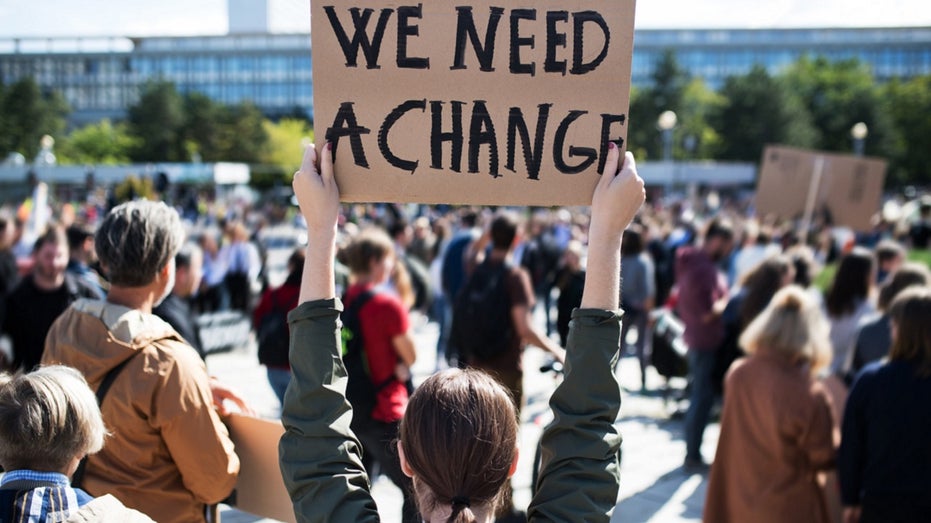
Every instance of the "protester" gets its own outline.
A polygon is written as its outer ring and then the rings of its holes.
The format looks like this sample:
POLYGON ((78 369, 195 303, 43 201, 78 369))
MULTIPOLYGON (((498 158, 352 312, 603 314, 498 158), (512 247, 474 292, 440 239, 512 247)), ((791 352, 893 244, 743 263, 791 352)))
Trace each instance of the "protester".
POLYGON ((153 313, 167 322, 203 359, 206 355, 200 335, 200 329, 190 305, 195 293, 199 287, 202 279, 203 253, 194 242, 186 242, 180 249, 175 257, 175 281, 171 291, 162 302, 153 308, 153 313))
POLYGON ((709 224, 701 247, 679 247, 676 259, 676 284, 678 288, 678 298, 676 310, 685 325, 684 339, 688 347, 689 365, 690 401, 685 421, 686 451, 684 466, 689 470, 701 470, 707 467, 701 453, 703 435, 714 400, 712 377, 716 356, 715 352, 719 347, 725 336, 723 323, 715 304, 726 300, 728 289, 725 277, 717 265, 728 257, 733 243, 733 230, 729 223, 715 220, 709 224))
MULTIPOLYGON (((557 328, 560 338, 560 346, 565 347, 568 340, 572 311, 579 306, 583 294, 586 270, 583 265, 584 249, 582 243, 577 240, 571 240, 568 245, 564 256, 563 267, 557 279, 557 287, 559 291, 557 302, 557 328)), ((629 238, 625 237, 625 245, 629 238)))
POLYGON ((928 446, 931 439, 931 411, 931 328, 931 288, 924 286, 905 289, 890 306, 893 340, 888 362, 877 362, 866 367, 854 383, 846 405, 839 458, 839 472, 845 523, 926 521, 931 513, 931 457, 928 446))
POLYGON ((227 261, 225 257, 225 251, 221 253, 217 239, 214 232, 207 230, 198 239, 198 243, 203 252, 203 276, 196 301, 198 312, 203 313, 208 313, 226 309, 229 305, 229 294, 224 283, 227 272, 227 261))
POLYGON ((96 299, 103 299, 105 295, 102 278, 92 266, 98 261, 94 247, 94 232, 89 226, 74 224, 65 229, 69 248, 69 260, 65 271, 86 283, 88 287, 97 291, 96 299))
MULTIPOLYGON (((7 303, 7 296, 12 288, 16 286, 20 279, 15 255, 12 250, 14 243, 14 217, 0 214, 0 328, 5 322, 7 303)), ((0 370, 6 369, 11 363, 12 358, 8 357, 5 352, 0 351, 0 370)))
POLYGON ((905 260, 906 256, 905 248, 899 243, 893 240, 886 239, 879 242, 875 248, 876 264, 877 266, 875 284, 879 285, 885 282, 887 278, 899 268, 905 260))
POLYGON ((71 486, 70 478, 86 455, 98 453, 104 445, 107 433, 95 396, 79 372, 66 366, 46 366, 27 374, 0 374, 0 464, 5 472, 0 480, 0 522, 95 521, 152 522, 144 514, 127 508, 110 494, 94 499, 87 492, 71 486))
POLYGON ((53 322, 71 303, 81 298, 95 298, 99 296, 98 291, 65 271, 68 261, 68 246, 65 232, 60 226, 52 226, 37 239, 33 251, 34 264, 31 273, 22 279, 7 297, 8 306, 2 330, 10 337, 13 352, 12 369, 32 370, 41 360, 47 334, 53 322))
POLYGON ((636 327, 637 337, 635 353, 640 364, 641 376, 641 390, 646 390, 646 377, 649 364, 649 353, 645 351, 648 338, 647 328, 649 316, 655 305, 655 268, 649 255, 645 253, 646 244, 645 231, 640 225, 632 224, 625 233, 625 240, 622 245, 621 262, 624 272, 621 276, 621 293, 623 297, 622 306, 625 312, 625 320, 622 325, 621 338, 621 347, 625 346, 630 326, 636 327))
POLYGON ((394 293, 385 291, 384 286, 388 281, 396 262, 392 240, 383 230, 369 229, 360 233, 346 249, 346 257, 353 282, 345 296, 347 310, 351 309, 357 300, 364 300, 357 308, 357 317, 361 332, 352 334, 362 336, 364 353, 369 375, 356 378, 370 380, 375 390, 375 405, 366 405, 369 411, 363 411, 360 404, 354 404, 352 429, 362 443, 368 463, 377 462, 383 471, 403 492, 402 522, 418 522, 410 478, 403 474, 393 443, 409 400, 407 382, 410 378, 410 367, 417 357, 407 309, 394 293))
POLYGON ((715 393, 723 395, 723 379, 732 362, 745 354, 739 344, 739 340, 744 330, 767 306, 776 292, 794 281, 795 271, 791 259, 786 256, 777 255, 762 260, 739 280, 737 291, 731 295, 722 314, 725 330, 725 337, 720 348, 716 352, 716 363, 713 377, 715 393))
POLYGON ((260 271, 261 258, 254 244, 249 241, 249 233, 244 224, 240 222, 234 222, 229 225, 230 244, 225 247, 225 254, 227 262, 227 268, 224 280, 224 284, 230 298, 230 308, 247 314, 251 309, 252 289, 252 282, 256 280, 260 271))
MULTIPOLYGON (((551 400, 557 422, 544 433, 542 471, 528 515, 528 521, 608 521, 617 499, 619 436, 614 425, 620 403, 620 392, 610 364, 619 349, 618 283, 620 236, 644 199, 643 182, 637 176, 632 156, 628 154, 624 169, 616 175, 605 174, 595 191, 589 255, 589 278, 570 334, 568 372, 551 400)), ((282 471, 299 519, 331 519, 337 521, 376 521, 379 517, 361 461, 359 444, 348 424, 352 414, 343 396, 343 373, 339 361, 339 301, 335 299, 332 265, 339 196, 329 146, 322 155, 322 175, 317 175, 315 151, 308 147, 301 170, 295 174, 294 188, 311 232, 299 307, 290 317, 296 343, 292 353, 294 381, 287 397, 283 419, 286 429, 280 445, 282 471)), ((402 422, 399 445, 403 470, 412 477, 422 517, 428 521, 492 521, 497 501, 515 468, 517 438, 516 413, 505 389, 478 372, 452 369, 429 378, 411 400, 409 416, 402 422)), ((617 173, 619 157, 617 147, 611 146, 605 173, 617 173)))
POLYGON ((203 361, 172 327, 150 312, 172 290, 175 273, 175 257, 185 237, 177 212, 162 203, 138 200, 114 207, 99 226, 95 240, 97 253, 111 284, 106 301, 78 300, 53 323, 45 345, 44 364, 65 364, 79 369, 95 388, 108 378, 113 383, 100 406, 105 421, 116 430, 104 450, 88 459, 81 487, 93 495, 112 494, 129 507, 142 511, 161 523, 204 521, 206 506, 222 501, 232 492, 240 465, 227 431, 214 407, 224 408, 223 399, 231 399, 245 409, 245 403, 228 389, 208 377, 203 361))
POLYGON ((792 286, 778 292, 763 312, 749 324, 739 342, 751 356, 734 363, 726 378, 724 404, 717 450, 710 474, 703 519, 710 522, 829 522, 822 490, 817 481, 817 472, 831 468, 834 463, 835 445, 829 396, 814 377, 830 360, 828 326, 817 304, 800 287, 792 286))
POLYGON ((875 276, 875 266, 872 253, 864 248, 857 247, 842 257, 833 281, 825 296, 825 307, 831 326, 830 336, 833 350, 833 355, 830 371, 843 379, 849 371, 849 355, 855 339, 857 326, 861 320, 875 311, 871 298, 875 276))
POLYGON ((253 325, 257 333, 259 363, 266 366, 266 372, 269 383, 280 403, 284 405, 284 395, 291 378, 291 372, 288 360, 289 342, 289 333, 286 319, 287 313, 298 306, 298 298, 305 257, 303 249, 297 247, 288 259, 288 275, 284 283, 279 287, 266 290, 261 297, 253 313, 253 325))
POLYGON ((896 297, 903 291, 912 286, 924 286, 931 285, 931 272, 926 265, 914 262, 907 262, 890 275, 880 290, 877 305, 878 313, 871 317, 864 318, 858 326, 856 337, 850 356, 851 360, 849 366, 851 379, 864 367, 868 364, 887 357, 892 344, 892 335, 888 308, 896 297))

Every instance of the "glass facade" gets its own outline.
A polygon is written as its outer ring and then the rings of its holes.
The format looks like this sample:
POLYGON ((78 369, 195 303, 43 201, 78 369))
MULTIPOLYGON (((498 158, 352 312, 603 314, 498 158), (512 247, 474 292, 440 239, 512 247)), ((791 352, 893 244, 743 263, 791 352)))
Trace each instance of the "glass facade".
MULTIPOLYGON (((200 92, 222 103, 254 102, 268 117, 293 113, 297 110, 313 115, 310 35, 301 34, 261 34, 251 35, 134 38, 0 39, 0 81, 7 84, 31 76, 44 88, 60 90, 72 107, 72 124, 81 124, 105 117, 120 119, 138 98, 140 86, 152 78, 173 81, 181 92, 200 92)), ((931 74, 931 28, 869 28, 865 29, 639 30, 635 33, 632 79, 634 85, 648 86, 656 63, 667 49, 674 51, 681 65, 693 76, 701 78, 712 88, 719 88, 728 76, 745 73, 758 63, 774 74, 803 55, 820 55, 833 59, 858 58, 871 66, 877 81, 931 74)))

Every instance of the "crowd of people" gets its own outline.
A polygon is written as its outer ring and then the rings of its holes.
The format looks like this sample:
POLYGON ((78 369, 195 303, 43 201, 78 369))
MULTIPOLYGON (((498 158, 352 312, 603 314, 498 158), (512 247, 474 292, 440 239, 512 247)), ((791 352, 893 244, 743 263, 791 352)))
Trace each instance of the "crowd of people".
POLYGON ((800 234, 794 222, 756 217, 737 201, 651 199, 646 206, 632 157, 620 158, 615 147, 590 210, 514 210, 383 204, 340 206, 328 150, 309 149, 293 184, 308 242, 291 253, 282 285, 269 284, 255 213, 243 212, 204 226, 204 219, 187 221, 166 204, 135 200, 98 213, 100 223, 54 223, 33 238, 25 238, 22 221, 0 216, 0 323, 5 338, 2 365, 11 372, 0 381, 0 417, 11 416, 0 434, 0 493, 14 490, 9 509, 22 514, 34 489, 47 484, 62 488, 69 504, 42 508, 64 518, 108 494, 108 509, 158 521, 201 521, 231 493, 240 465, 222 418, 231 407, 249 412, 248 400, 208 375, 196 316, 222 310, 234 310, 251 320, 270 386, 282 404, 281 469, 299 520, 377 518, 369 490, 371 476, 383 473, 404 492, 402 521, 607 520, 617 495, 620 439, 614 424, 621 401, 615 374, 618 354, 633 353, 641 370, 639 383, 622 384, 635 393, 650 388, 653 312, 661 306, 682 320, 688 353, 688 408, 684 422, 686 472, 709 473, 706 521, 911 521, 923 518, 931 498, 929 401, 931 397, 931 274, 926 264, 907 261, 910 252, 929 248, 931 203, 925 202, 913 223, 843 237, 824 220, 800 234), (523 398, 523 351, 532 344, 566 365, 565 378, 550 400, 557 422, 543 435, 544 458, 530 507, 514 507, 510 485, 523 398), (60 436, 53 417, 39 415, 44 426, 20 428, 35 421, 15 417, 32 400, 41 409, 73 400, 81 423, 106 426, 107 438, 88 433, 60 436), (20 457, 23 429, 50 434, 44 445, 68 449, 57 461, 20 457), (702 453, 704 430, 721 400, 721 432, 712 464, 702 453), (424 350, 436 351, 436 373, 415 387, 410 366, 424 350), (440 327, 436 347, 417 347, 412 328, 422 317, 440 327), (39 389, 38 382, 67 381, 74 394, 39 389), (825 266, 834 268, 823 290, 814 283, 825 266), (352 351, 361 351, 361 365, 350 364, 352 351))

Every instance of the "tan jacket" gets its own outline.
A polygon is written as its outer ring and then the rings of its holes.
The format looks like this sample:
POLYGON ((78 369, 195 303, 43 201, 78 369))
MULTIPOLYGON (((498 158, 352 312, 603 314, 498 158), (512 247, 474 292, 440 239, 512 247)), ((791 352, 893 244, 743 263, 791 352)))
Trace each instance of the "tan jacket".
POLYGON ((817 472, 832 468, 835 462, 836 434, 833 427, 830 400, 822 385, 808 376, 807 370, 792 365, 781 357, 762 353, 736 361, 727 374, 725 385, 725 398, 717 450, 711 470, 704 512, 704 522, 810 522, 815 523, 828 521, 824 495, 817 479, 817 472))
POLYGON ((100 301, 81 300, 71 305, 53 324, 47 336, 43 364, 58 363, 76 367, 95 391, 108 371, 128 358, 133 357, 114 381, 101 406, 104 420, 111 434, 102 451, 88 458, 82 488, 92 495, 112 494, 129 507, 141 511, 161 523, 204 521, 205 504, 218 503, 231 493, 240 465, 226 428, 214 410, 205 366, 194 350, 165 322, 153 315, 100 301))

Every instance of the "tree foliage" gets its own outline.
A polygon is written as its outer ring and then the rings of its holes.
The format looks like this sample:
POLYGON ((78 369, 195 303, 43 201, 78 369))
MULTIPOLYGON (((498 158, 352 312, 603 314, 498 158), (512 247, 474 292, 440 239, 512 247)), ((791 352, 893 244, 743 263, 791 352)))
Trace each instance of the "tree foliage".
POLYGON ((99 164, 108 165, 125 164, 131 162, 131 154, 139 145, 139 140, 128 133, 126 124, 120 123, 113 125, 108 118, 97 123, 85 126, 69 133, 56 147, 56 153, 59 164, 99 164))
POLYGON ((931 134, 931 74, 906 81, 893 80, 883 90, 883 99, 888 100, 889 114, 893 125, 898 132, 896 149, 897 153, 894 157, 890 172, 893 183, 900 184, 929 184, 931 168, 931 150, 928 146, 928 141, 931 134))
POLYGON ((57 91, 43 92, 33 78, 24 78, 0 90, 0 155, 4 157, 11 152, 20 152, 30 162, 40 150, 39 142, 43 135, 60 136, 65 127, 66 118, 70 111, 68 104, 57 91))
POLYGON ((754 162, 759 161, 764 145, 776 143, 810 148, 814 145, 817 134, 811 124, 809 115, 800 102, 777 78, 772 78, 762 66, 755 66, 748 74, 728 78, 720 92, 723 102, 711 117, 712 125, 720 136, 719 159, 754 162))
POLYGON ((182 130, 185 123, 184 100, 173 83, 165 81, 153 81, 144 86, 138 103, 129 108, 128 117, 130 131, 139 140, 132 157, 135 162, 176 162, 189 160, 183 147, 182 130))

